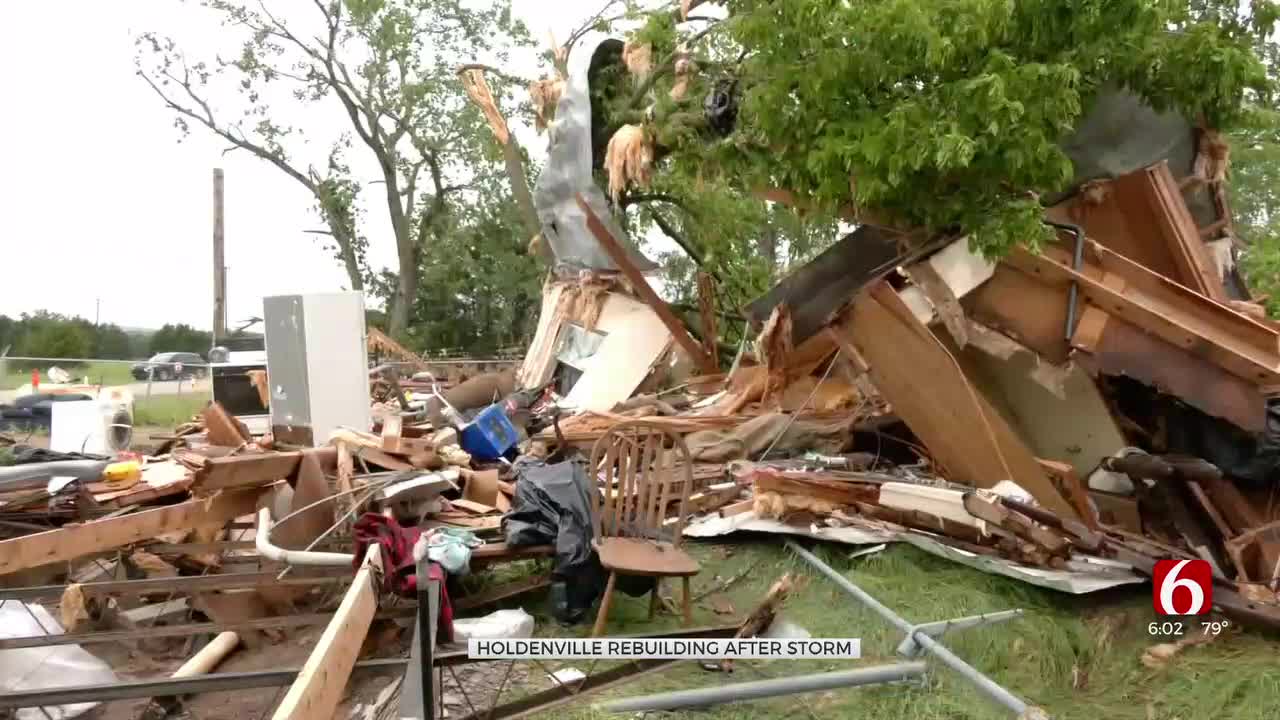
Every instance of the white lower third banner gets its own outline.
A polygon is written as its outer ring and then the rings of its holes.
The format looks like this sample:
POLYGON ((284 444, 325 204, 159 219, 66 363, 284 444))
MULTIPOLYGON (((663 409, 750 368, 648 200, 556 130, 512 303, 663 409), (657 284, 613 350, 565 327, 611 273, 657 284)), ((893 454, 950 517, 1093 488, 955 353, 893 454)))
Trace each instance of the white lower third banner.
POLYGON ((822 639, 814 638, 790 640, 761 639, 757 638, 726 639, 603 638, 575 639, 536 638, 515 640, 469 639, 468 656, 474 659, 503 660, 556 659, 784 659, 860 659, 860 639, 822 639))

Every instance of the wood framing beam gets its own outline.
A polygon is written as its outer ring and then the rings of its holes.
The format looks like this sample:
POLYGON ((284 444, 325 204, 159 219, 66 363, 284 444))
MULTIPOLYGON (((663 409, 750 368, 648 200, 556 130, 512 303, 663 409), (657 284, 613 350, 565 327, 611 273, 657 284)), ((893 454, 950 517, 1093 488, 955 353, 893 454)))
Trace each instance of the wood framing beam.
POLYGON ((1126 287, 1119 289, 1101 281, 1103 269, 1087 264, 1077 272, 1064 252, 1052 247, 1039 256, 1018 248, 1003 261, 1032 277, 1059 284, 1078 283, 1082 296, 1104 311, 1211 362, 1234 375, 1255 384, 1280 384, 1280 334, 1268 327, 1175 283, 1091 241, 1086 242, 1106 271, 1123 279, 1126 287))
POLYGON ((273 720, 307 720, 334 717, 361 647, 377 609, 377 587, 381 570, 381 548, 375 545, 369 548, 355 577, 336 612, 308 658, 301 671, 273 715, 273 720))
POLYGON ((672 335, 675 340, 704 373, 718 372, 718 364, 690 334, 683 323, 651 287, 641 271, 632 264, 625 250, 604 225, 583 198, 579 194, 576 199, 579 207, 585 215, 588 228, 628 281, 639 296, 656 314, 672 335))
POLYGON ((1199 231, 1166 161, 1143 170, 1147 178, 1144 190, 1156 218, 1156 223, 1165 239, 1169 252, 1182 277, 1186 279, 1188 287, 1217 302, 1225 303, 1228 299, 1222 280, 1213 261, 1208 255, 1199 231))
POLYGON ((261 491, 252 489, 220 492, 209 498, 203 498, 114 518, 70 526, 31 535, 0 541, 0 576, 45 564, 71 560, 85 555, 151 539, 162 533, 205 525, 218 525, 254 511, 261 491))
POLYGON ((273 452, 239 455, 206 459, 196 473, 194 486, 202 490, 215 490, 245 487, 256 487, 272 483, 290 476, 296 469, 301 458, 301 452, 273 452))

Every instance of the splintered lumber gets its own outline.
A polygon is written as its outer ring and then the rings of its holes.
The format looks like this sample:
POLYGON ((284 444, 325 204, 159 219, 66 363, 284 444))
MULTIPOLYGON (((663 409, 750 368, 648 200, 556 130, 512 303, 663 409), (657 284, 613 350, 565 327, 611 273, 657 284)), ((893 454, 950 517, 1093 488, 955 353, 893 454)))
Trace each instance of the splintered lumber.
POLYGON ((61 562, 141 541, 149 540, 162 533, 204 525, 225 523, 237 517, 253 513, 260 494, 258 490, 221 491, 210 498, 195 499, 186 502, 108 519, 94 521, 16 538, 0 541, 0 575, 50 563, 61 562))
POLYGON ((1089 502, 1087 487, 1075 470, 1073 466, 1069 464, 1037 458, 1038 462, 1050 480, 1075 508, 1083 523, 1090 529, 1095 531, 1099 529, 1095 512, 1089 502))
POLYGON ((252 438, 247 435, 237 420, 224 409, 218 401, 213 401, 200 412, 207 431, 207 437, 210 444, 219 446, 236 447, 251 442, 252 438))
POLYGON ((669 305, 658 296, 639 269, 634 266, 624 249, 596 215, 580 194, 577 198, 577 204, 585 215, 588 228, 604 250, 627 279, 640 299, 652 309, 669 331, 674 339, 706 374, 718 372, 718 364, 690 334, 685 326, 671 309, 669 305))
POLYGON ((737 499, 742 491, 735 481, 711 486, 699 492, 689 496, 686 501, 687 513, 700 513, 716 510, 737 499))
POLYGON ((246 454, 206 459, 195 473, 195 487, 203 491, 207 491, 231 488, 256 487, 269 484, 291 476, 296 469, 301 459, 301 453, 295 451, 246 454))
MULTIPOLYGON (((753 637, 765 631, 773 621, 779 608, 794 587, 794 582, 791 574, 787 573, 777 580, 766 593, 761 601, 748 616, 735 634, 733 638, 746 638, 753 637)), ((721 669, 727 672, 732 671, 732 660, 724 660, 721 664, 721 669)))
POLYGON ((869 485, 824 477, 814 473, 791 473, 770 469, 757 469, 752 477, 756 493, 773 492, 792 495, 801 495, 842 505, 853 505, 859 502, 874 504, 878 502, 879 488, 875 485, 869 485))
POLYGON ((346 685, 377 608, 377 576, 381 571, 381 548, 375 545, 369 548, 359 570, 336 612, 273 716, 273 720, 308 720, 334 717, 336 709, 343 696, 346 685))
POLYGON ((866 363, 875 386, 955 482, 989 488, 1003 479, 1010 479, 1031 493, 1045 508, 1064 517, 1076 519, 1075 509, 1059 494, 1028 448, 979 389, 966 376, 958 362, 932 332, 919 321, 890 286, 882 282, 858 298, 837 330, 848 335, 866 363))
POLYGON ((386 452, 395 453, 401 452, 402 417, 398 415, 392 414, 385 417, 382 422, 381 443, 381 449, 386 452))
POLYGON ((984 498, 973 492, 968 492, 963 499, 964 507, 972 516, 996 525, 1032 543, 1054 555, 1064 556, 1068 554, 1069 548, 1067 541, 1055 532, 1040 526, 1018 513, 1005 507, 997 500, 984 498))

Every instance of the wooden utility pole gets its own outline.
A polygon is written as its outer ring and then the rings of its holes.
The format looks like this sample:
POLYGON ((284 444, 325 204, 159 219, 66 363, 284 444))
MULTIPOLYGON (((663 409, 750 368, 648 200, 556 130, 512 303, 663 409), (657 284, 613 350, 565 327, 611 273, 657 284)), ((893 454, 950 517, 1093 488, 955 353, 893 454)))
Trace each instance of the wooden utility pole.
POLYGON ((214 298, 213 337, 215 342, 226 336, 226 286, 224 248, 224 174, 222 168, 214 168, 213 173, 213 288, 214 298))

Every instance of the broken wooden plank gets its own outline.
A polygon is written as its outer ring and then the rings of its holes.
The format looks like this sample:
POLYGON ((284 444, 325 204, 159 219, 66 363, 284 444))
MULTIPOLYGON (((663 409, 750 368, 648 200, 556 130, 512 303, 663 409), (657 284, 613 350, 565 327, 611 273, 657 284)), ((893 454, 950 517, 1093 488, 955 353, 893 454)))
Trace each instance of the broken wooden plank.
POLYGON ((1068 542, 1063 537, 1048 529, 1036 524, 1024 516, 1004 506, 997 500, 984 498, 973 492, 967 492, 963 499, 964 508, 975 517, 995 525, 1033 543, 1053 555, 1066 556, 1069 550, 1068 542))
POLYGON ((1096 514, 1089 503, 1088 488, 1072 465, 1065 463, 1037 458, 1038 462, 1049 478, 1057 487, 1059 491, 1075 508, 1079 517, 1089 530, 1099 530, 1096 514))
POLYGON ((308 720, 334 717, 336 709, 343 696, 348 679, 377 608, 377 587, 381 570, 381 549, 376 546, 369 548, 356 575, 337 610, 309 656, 301 671, 273 715, 274 720, 308 720))
POLYGON ((756 493, 772 492, 809 497, 842 505, 853 505, 859 502, 878 503, 879 491, 878 486, 822 477, 815 473, 792 473, 766 468, 759 468, 752 475, 752 480, 756 493))
POLYGON ((478 515, 486 515, 496 511, 496 507, 465 499, 449 500, 449 504, 466 512, 478 515))
POLYGON ((742 489, 735 481, 711 486, 688 497, 686 501, 687 513, 701 513, 716 510, 737 499, 741 493, 742 489))
POLYGON ((205 424, 208 442, 213 445, 232 447, 237 447, 252 441, 238 421, 231 415, 217 401, 213 401, 201 411, 201 416, 205 424))
POLYGON ((657 295, 643 275, 632 263, 625 250, 603 224, 583 198, 579 195, 576 202, 585 215, 588 228, 628 281, 638 296, 656 313, 677 343, 706 374, 718 371, 718 364, 689 333, 685 326, 665 302, 657 295))
POLYGON ((253 513, 260 494, 258 490, 221 491, 214 496, 109 519, 90 522, 12 539, 0 541, 0 575, 50 563, 59 562, 153 538, 161 533, 207 524, 224 523, 242 515, 253 513))
POLYGON ((1147 181, 1142 188, 1155 215, 1157 228, 1161 231, 1170 255, 1179 271, 1178 279, 1187 287, 1218 302, 1226 302, 1228 298, 1221 276, 1217 272, 1213 261, 1208 255, 1195 221, 1190 212, 1167 163, 1163 162, 1143 170, 1147 181))
POLYGON ((196 473, 194 487, 202 491, 209 491, 231 488, 254 487, 270 484, 290 476, 296 469, 301 458, 301 452, 273 452, 267 453, 245 454, 207 459, 196 473))
MULTIPOLYGON (((780 607, 794 587, 794 582, 790 573, 786 573, 771 586, 762 599, 747 617, 733 637, 738 638, 745 638, 754 637, 769 627, 777 613, 780 607)), ((722 671, 732 671, 732 660, 724 660, 721 664, 722 671)))
POLYGON ((1075 508, 1058 493, 1027 447, 976 386, 971 383, 956 360, 932 332, 920 323, 888 284, 881 283, 857 299, 839 329, 847 333, 863 358, 869 363, 872 381, 900 418, 913 430, 953 481, 978 487, 990 487, 1004 479, 1011 479, 1032 494, 1047 509, 1066 518, 1076 519, 1075 508))

